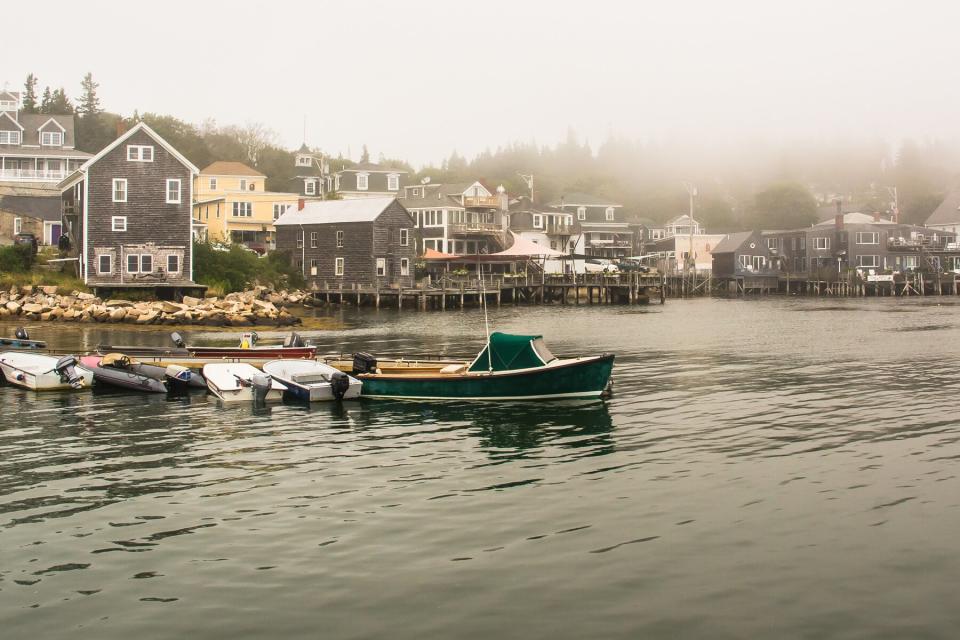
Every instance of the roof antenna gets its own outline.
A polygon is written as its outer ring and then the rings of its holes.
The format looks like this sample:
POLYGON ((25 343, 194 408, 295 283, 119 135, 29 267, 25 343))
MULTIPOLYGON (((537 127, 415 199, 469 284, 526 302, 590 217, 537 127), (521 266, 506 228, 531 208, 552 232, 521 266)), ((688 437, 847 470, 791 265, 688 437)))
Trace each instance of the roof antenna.
POLYGON ((303 122, 303 136, 302 140, 304 145, 306 145, 307 129, 307 117, 304 113, 303 122))

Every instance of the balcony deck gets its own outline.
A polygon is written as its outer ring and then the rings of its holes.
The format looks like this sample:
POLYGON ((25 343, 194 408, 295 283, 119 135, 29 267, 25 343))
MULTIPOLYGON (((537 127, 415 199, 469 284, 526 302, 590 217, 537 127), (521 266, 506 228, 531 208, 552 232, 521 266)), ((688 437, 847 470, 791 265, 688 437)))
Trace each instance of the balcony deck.
POLYGON ((37 170, 29 169, 0 169, 0 181, 29 182, 58 182, 67 177, 67 172, 62 170, 58 171, 37 170))

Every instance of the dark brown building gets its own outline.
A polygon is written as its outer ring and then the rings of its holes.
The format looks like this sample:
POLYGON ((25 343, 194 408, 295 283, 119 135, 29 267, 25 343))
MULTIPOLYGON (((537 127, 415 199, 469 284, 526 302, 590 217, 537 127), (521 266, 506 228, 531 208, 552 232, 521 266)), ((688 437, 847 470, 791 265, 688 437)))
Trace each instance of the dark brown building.
POLYGON ((414 222, 408 211, 394 197, 300 202, 297 210, 285 213, 276 222, 276 249, 290 251, 294 265, 301 270, 309 285, 350 288, 354 286, 412 287, 414 283, 414 263, 417 256, 414 222))
POLYGON ((69 239, 72 254, 79 259, 79 276, 93 288, 178 288, 195 286, 192 280, 192 183, 198 169, 142 121, 89 160, 60 184, 64 232, 69 239))

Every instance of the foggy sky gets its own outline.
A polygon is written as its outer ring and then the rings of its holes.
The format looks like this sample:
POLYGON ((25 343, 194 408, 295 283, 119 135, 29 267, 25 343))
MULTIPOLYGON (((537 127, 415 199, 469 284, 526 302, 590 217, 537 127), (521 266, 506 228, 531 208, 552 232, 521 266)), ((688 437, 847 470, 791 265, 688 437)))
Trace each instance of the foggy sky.
POLYGON ((64 86, 72 99, 78 98, 83 73, 93 72, 104 108, 128 116, 136 109, 172 115, 197 123, 212 117, 221 125, 261 122, 277 132, 281 145, 300 146, 306 115, 308 144, 358 159, 363 143, 375 158, 381 153, 420 164, 442 161, 454 148, 464 157, 517 140, 553 144, 565 138, 569 127, 596 146, 610 134, 636 139, 737 147, 741 139, 779 144, 843 138, 897 140, 906 137, 956 137, 960 131, 960 84, 958 77, 960 3, 864 1, 585 2, 428 2, 130 2, 45 2, 42 13, 59 19, 42 21, 30 3, 11 4, 3 40, 6 54, 0 80, 19 90, 28 72, 37 74, 40 85, 64 86))

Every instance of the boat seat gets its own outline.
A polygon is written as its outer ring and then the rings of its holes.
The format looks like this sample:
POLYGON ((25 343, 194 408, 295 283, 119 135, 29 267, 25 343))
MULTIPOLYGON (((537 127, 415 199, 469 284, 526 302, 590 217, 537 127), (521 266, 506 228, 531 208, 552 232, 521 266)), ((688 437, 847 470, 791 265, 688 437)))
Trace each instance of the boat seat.
POLYGON ((300 374, 292 374, 290 377, 291 381, 301 384, 307 384, 324 383, 329 382, 329 378, 325 374, 319 373, 302 373, 300 374))
POLYGON ((445 374, 459 374, 464 372, 467 366, 463 364, 450 364, 440 369, 440 373, 445 374))
POLYGON ((134 361, 124 354, 118 353, 109 353, 101 358, 100 367, 127 368, 136 362, 134 361))

